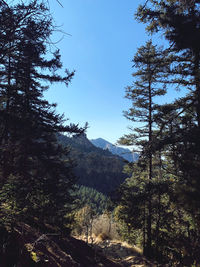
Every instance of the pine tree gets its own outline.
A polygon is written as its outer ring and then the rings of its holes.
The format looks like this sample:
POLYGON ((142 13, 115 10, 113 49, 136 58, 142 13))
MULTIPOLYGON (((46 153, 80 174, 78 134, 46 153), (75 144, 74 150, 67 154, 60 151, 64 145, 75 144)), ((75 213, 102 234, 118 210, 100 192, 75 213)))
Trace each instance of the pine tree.
POLYGON ((186 209, 192 212, 194 218, 199 218, 200 208, 200 204, 197 197, 200 185, 199 179, 200 169, 200 142, 198 137, 200 132, 200 47, 200 41, 199 26, 200 24, 199 1, 186 0, 184 1, 149 1, 151 6, 140 6, 138 10, 137 17, 142 22, 148 23, 148 30, 155 32, 162 31, 169 42, 171 47, 172 55, 171 59, 173 63, 169 73, 173 76, 170 83, 175 85, 179 89, 184 88, 188 90, 186 96, 175 101, 174 106, 177 115, 169 121, 174 124, 173 135, 172 139, 167 138, 166 143, 173 143, 174 150, 173 157, 176 167, 177 167, 181 185, 185 184, 182 194, 185 199, 184 204, 186 209), (176 118, 179 117, 179 122, 176 118))
MULTIPOLYGON (((154 131, 156 126, 154 117, 157 113, 157 106, 154 98, 166 94, 165 87, 159 83, 165 80, 165 71, 168 67, 167 58, 162 50, 153 45, 151 41, 146 43, 146 45, 139 48, 137 53, 134 58, 134 66, 138 69, 132 76, 136 79, 131 86, 127 87, 126 92, 126 97, 132 101, 132 106, 127 113, 125 111, 125 117, 134 122, 140 123, 139 127, 133 129, 133 133, 125 136, 120 139, 120 144, 125 144, 134 145, 140 148, 143 152, 140 157, 140 165, 142 160, 148 174, 149 184, 153 177, 153 151, 154 131)), ((150 256, 152 255, 152 205, 150 197, 146 203, 147 207, 145 216, 147 221, 143 224, 146 225, 146 231, 144 230, 145 239, 144 251, 145 255, 150 256)))
MULTIPOLYGON (((52 20, 49 16, 48 9, 42 4, 37 4, 37 1, 32 1, 27 5, 21 4, 8 8, 14 24, 18 25, 17 29, 13 34, 11 39, 7 41, 7 46, 11 41, 13 49, 4 54, 4 62, 2 62, 1 85, 1 97, 6 99, 5 104, 1 110, 0 114, 1 118, 1 138, 0 140, 2 149, 0 170, 1 174, 1 202, 3 214, 3 220, 8 220, 7 216, 10 212, 11 217, 9 218, 11 222, 20 221, 36 224, 40 227, 44 227, 46 223, 51 224, 58 228, 66 226, 69 228, 67 216, 70 210, 70 203, 72 203, 71 191, 75 182, 72 169, 73 165, 70 159, 68 150, 57 144, 56 134, 60 132, 66 132, 69 134, 78 134, 84 130, 80 129, 76 125, 64 126, 64 117, 55 113, 56 104, 49 104, 47 100, 43 99, 43 93, 49 87, 44 83, 64 82, 67 86, 74 74, 66 71, 66 75, 62 77, 57 72, 62 66, 60 59, 59 51, 54 52, 51 59, 45 59, 48 49, 48 40, 53 30, 52 20), (19 26, 19 21, 23 16, 23 23, 19 26)), ((1 28, 5 27, 2 23, 1 28)))

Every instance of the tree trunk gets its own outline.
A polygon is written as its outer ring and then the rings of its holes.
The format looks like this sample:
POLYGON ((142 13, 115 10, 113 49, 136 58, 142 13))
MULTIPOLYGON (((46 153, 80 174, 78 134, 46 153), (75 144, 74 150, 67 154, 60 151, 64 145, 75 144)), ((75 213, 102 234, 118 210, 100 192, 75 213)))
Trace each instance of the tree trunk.
POLYGON ((197 119, 198 125, 198 129, 200 129, 200 76, 199 71, 200 71, 199 67, 200 59, 200 51, 198 50, 194 52, 195 56, 194 69, 195 81, 196 93, 195 91, 196 95, 196 101, 197 99, 196 107, 197 119))
MULTIPOLYGON (((149 192, 148 208, 147 227, 147 240, 146 245, 145 254, 147 257, 151 257, 152 255, 152 205, 151 196, 151 192, 149 192)), ((151 149, 152 143, 151 145, 152 139, 152 102, 151 83, 151 79, 150 77, 149 84, 149 141, 149 153, 149 180, 152 180, 152 153, 151 149)))
MULTIPOLYGON (((159 257, 160 237, 160 227, 161 211, 161 198, 160 187, 159 185, 158 200, 158 212, 157 216, 156 231, 155 243, 156 249, 156 255, 158 259, 159 257)), ((161 152, 159 152, 159 180, 162 180, 163 176, 162 178, 162 165, 161 152)))

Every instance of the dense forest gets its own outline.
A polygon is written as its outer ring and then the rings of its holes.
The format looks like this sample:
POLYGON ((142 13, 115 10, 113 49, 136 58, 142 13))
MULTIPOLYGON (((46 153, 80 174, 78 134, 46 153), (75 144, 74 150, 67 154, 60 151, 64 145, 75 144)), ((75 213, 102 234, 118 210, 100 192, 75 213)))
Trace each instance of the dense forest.
POLYGON ((136 20, 147 25, 146 30, 151 38, 138 49, 132 60, 133 66, 132 83, 126 87, 126 98, 130 100, 131 107, 123 113, 132 125, 131 132, 121 137, 118 142, 122 145, 131 146, 139 153, 139 159, 135 162, 124 162, 122 158, 112 155, 109 151, 94 147, 85 136, 87 125, 82 128, 74 124, 67 125, 63 116, 56 113, 56 104, 50 104, 44 97, 44 93, 52 83, 64 83, 67 87, 75 73, 68 70, 63 71, 60 53, 51 43, 50 37, 56 28, 47 3, 38 0, 26 1, 15 1, 11 4, 0 0, 0 181, 0 266, 7 267, 22 266, 128 266, 116 264, 103 256, 97 256, 97 251, 70 237, 70 233, 77 235, 87 235, 87 242, 92 235, 93 221, 100 227, 107 217, 109 231, 100 238, 111 239, 111 226, 115 225, 117 237, 139 247, 145 257, 160 266, 199 266, 200 260, 199 252, 200 248, 200 130, 200 2, 192 0, 152 0, 142 1, 135 15, 136 20), (185 94, 167 103, 163 101, 169 90, 181 90, 185 94), (159 46, 159 32, 165 37, 165 46, 159 46), (152 41, 156 35, 157 44, 152 41), (47 235, 52 236, 52 240, 48 239, 47 235), (41 244, 40 240, 49 246, 41 244))
POLYGON ((133 74, 133 83, 126 88, 126 96, 132 103, 132 107, 124 113, 126 117, 138 125, 130 134, 124 136, 119 140, 123 144, 134 145, 141 149, 139 162, 131 167, 132 177, 125 182, 119 190, 119 205, 117 209, 117 215, 129 232, 127 238, 139 238, 143 246, 143 253, 149 257, 155 258, 163 264, 172 264, 169 266, 196 266, 200 263, 199 252, 199 216, 200 208, 199 204, 200 152, 200 82, 199 78, 200 50, 199 46, 200 38, 199 26, 200 22, 200 10, 199 1, 155 1, 151 0, 140 6, 136 14, 136 20, 147 24, 147 31, 153 35, 160 32, 164 35, 168 44, 166 48, 157 46, 150 40, 139 48, 133 59, 135 70, 133 74), (176 99, 172 102, 160 105, 160 98, 166 95, 169 89, 185 91, 185 96, 176 99), (142 234, 138 237, 138 230, 142 234))
POLYGON ((58 138, 59 143, 64 147, 68 147, 70 150, 70 154, 71 158, 74 162, 74 172, 77 179, 76 184, 83 185, 95 189, 102 193, 107 195, 111 195, 127 177, 127 174, 123 173, 123 168, 125 164, 124 159, 121 157, 114 155, 110 152, 108 150, 104 150, 94 146, 87 138, 85 134, 81 134, 81 135, 70 138, 64 135, 59 135, 58 138))

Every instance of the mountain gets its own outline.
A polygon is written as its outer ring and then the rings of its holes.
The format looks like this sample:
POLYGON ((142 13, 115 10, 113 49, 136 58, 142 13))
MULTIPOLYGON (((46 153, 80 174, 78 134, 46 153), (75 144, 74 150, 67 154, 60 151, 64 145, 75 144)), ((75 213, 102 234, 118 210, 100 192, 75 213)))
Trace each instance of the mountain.
POLYGON ((123 174, 123 168, 125 163, 123 158, 117 155, 113 155, 110 151, 99 148, 93 145, 87 138, 85 134, 82 135, 70 138, 64 135, 59 135, 58 140, 63 146, 71 148, 70 149, 71 158, 75 161, 76 166, 75 169, 75 173, 78 178, 78 184, 93 188, 98 191, 104 194, 109 195, 127 178, 127 174, 123 174))
POLYGON ((96 146, 97 147, 101 148, 105 150, 109 150, 112 154, 117 155, 122 157, 126 160, 130 162, 134 162, 138 160, 139 156, 137 153, 133 153, 128 149, 127 149, 113 145, 113 144, 101 138, 96 138, 98 139, 94 139, 90 140, 92 144, 96 146))

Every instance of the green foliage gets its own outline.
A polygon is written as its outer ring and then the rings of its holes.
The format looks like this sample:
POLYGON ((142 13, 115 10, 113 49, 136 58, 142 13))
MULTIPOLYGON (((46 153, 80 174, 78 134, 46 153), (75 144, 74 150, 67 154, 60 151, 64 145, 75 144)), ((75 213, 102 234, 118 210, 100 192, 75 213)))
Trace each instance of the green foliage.
POLYGON ((76 193, 77 205, 79 208, 82 207, 89 205, 96 215, 101 214, 111 206, 111 202, 110 198, 103 194, 92 188, 87 187, 83 186, 79 186, 77 191, 76 193))
POLYGON ((179 1, 173 0, 161 1, 148 0, 143 6, 139 6, 136 16, 138 20, 148 24, 147 31, 154 32, 162 31, 165 37, 170 43, 170 48, 162 52, 163 58, 162 64, 158 59, 158 66, 163 74, 164 80, 159 73, 151 82, 158 82, 158 87, 164 82, 166 88, 181 90, 183 88, 188 90, 184 97, 177 99, 172 103, 163 105, 156 104, 151 106, 152 102, 146 102, 147 95, 144 94, 145 85, 145 79, 141 80, 143 70, 149 79, 150 73, 144 68, 145 58, 136 56, 142 64, 135 75, 134 90, 131 86, 127 94, 132 102, 133 106, 126 115, 129 120, 143 122, 142 127, 134 128, 135 132, 121 139, 123 143, 139 145, 142 151, 139 162, 133 172, 133 176, 121 186, 119 206, 116 213, 119 220, 133 232, 138 228, 141 232, 143 241, 145 245, 145 223, 147 227, 147 237, 150 236, 152 245, 151 255, 163 264, 169 264, 173 266, 192 266, 199 262, 199 257, 196 253, 199 249, 199 220, 200 208, 198 195, 200 187, 199 177, 200 169, 200 144, 199 140, 200 126, 200 73, 199 69, 200 63, 199 28, 200 18, 198 1, 179 1), (139 85, 140 93, 136 91, 139 85), (148 121, 149 128, 145 127, 148 121), (146 136, 150 137, 145 141, 146 136), (131 214, 130 219, 127 214, 131 214))
POLYGON ((90 206, 86 205, 84 206, 78 210, 77 211, 75 214, 75 223, 73 228, 73 232, 76 234, 80 235, 83 234, 86 236, 87 240, 87 242, 89 241, 88 239, 92 234, 92 227, 93 219, 94 219, 96 215, 95 212, 90 206))
POLYGON ((73 232, 75 235, 79 235, 83 234, 87 237, 92 236, 93 230, 93 223, 94 219, 107 212, 109 213, 110 210, 113 210, 113 204, 108 196, 104 195, 101 193, 92 188, 87 187, 83 186, 77 186, 77 188, 75 198, 76 198, 75 207, 74 217, 73 232))
POLYGON ((139 202, 134 199, 139 206, 139 203, 144 204, 144 209, 142 217, 140 217, 138 212, 138 222, 140 222, 140 227, 144 226, 143 232, 144 236, 143 240, 144 254, 147 256, 152 256, 152 230, 153 210, 152 197, 150 193, 152 179, 154 178, 153 169, 153 161, 155 156, 154 153, 153 142, 155 138, 155 131, 157 127, 157 123, 156 119, 159 111, 157 102, 159 97, 164 95, 166 92, 165 88, 166 72, 169 68, 169 64, 170 60, 167 56, 166 51, 154 45, 149 40, 146 45, 139 48, 133 60, 136 70, 132 75, 134 78, 133 85, 126 87, 126 98, 131 99, 132 107, 124 113, 126 118, 134 122, 138 122, 137 127, 133 128, 131 133, 121 138, 119 143, 124 144, 133 145, 142 152, 139 159, 139 164, 144 166, 141 170, 140 176, 146 179, 144 183, 148 186, 143 188, 139 186, 139 197, 146 199, 146 203, 139 202))
POLYGON ((198 138, 200 131, 200 78, 199 65, 200 61, 199 34, 199 28, 200 18, 198 1, 149 1, 153 5, 149 6, 147 5, 143 8, 140 7, 137 13, 137 18, 142 21, 148 24, 151 29, 163 31, 166 38, 171 44, 169 51, 172 64, 171 63, 169 74, 172 75, 170 80, 166 84, 174 84, 178 89, 185 88, 189 91, 185 96, 176 100, 171 106, 173 110, 167 105, 162 108, 163 111, 160 117, 161 127, 160 131, 165 132, 165 136, 159 145, 164 147, 169 153, 174 163, 174 169, 176 169, 180 182, 176 189, 179 196, 179 200, 188 212, 191 212, 192 216, 198 220, 200 207, 197 196, 199 191, 199 179, 200 167, 199 163, 200 157, 200 143, 198 138))
POLYGON ((69 155, 69 151, 57 143, 56 134, 60 132, 66 132, 70 134, 84 132, 75 125, 65 126, 63 117, 55 113, 55 104, 50 104, 42 96, 49 83, 63 82, 67 85, 71 80, 73 73, 66 71, 63 77, 58 72, 62 66, 59 51, 55 51, 50 59, 46 59, 48 48, 48 40, 53 30, 52 19, 46 6, 35 1, 31 1, 27 4, 19 4, 11 6, 0 4, 0 34, 3 38, 0 49, 0 62, 1 72, 0 99, 4 102, 0 111, 0 143, 1 147, 0 158, 0 187, 1 223, 12 225, 20 221, 35 225, 40 228, 44 228, 47 223, 54 225, 57 231, 69 223, 66 214, 70 212, 73 199, 72 194, 75 178, 73 171, 73 163, 69 155))
POLYGON ((148 217, 148 199, 151 198, 152 218, 152 257, 156 258, 162 264, 178 262, 184 266, 187 262, 191 262, 192 253, 196 251, 197 247, 191 248, 191 243, 196 233, 194 222, 191 216, 182 207, 178 206, 175 200, 176 194, 177 180, 174 178, 167 175, 160 180, 155 178, 150 181, 145 172, 137 171, 135 170, 133 176, 125 181, 119 189, 119 200, 117 208, 115 210, 115 215, 120 225, 120 233, 124 239, 133 244, 136 244, 144 248, 145 238, 145 234, 148 217), (192 238, 191 234, 194 235, 192 238))
POLYGON ((127 242, 130 244, 136 245, 136 246, 140 247, 144 246, 142 244, 142 230, 140 229, 136 229, 132 227, 131 223, 128 223, 123 220, 123 214, 125 215, 124 211, 124 207, 120 206, 117 206, 114 212, 115 219, 117 223, 118 227, 118 232, 122 240, 127 242))

